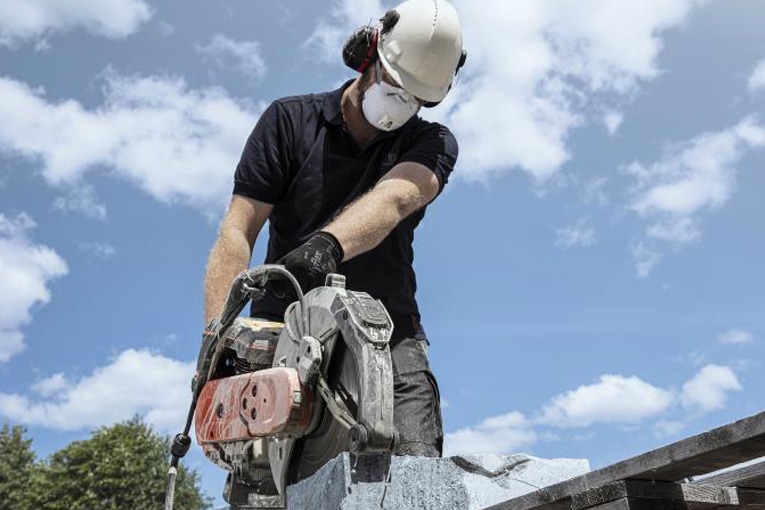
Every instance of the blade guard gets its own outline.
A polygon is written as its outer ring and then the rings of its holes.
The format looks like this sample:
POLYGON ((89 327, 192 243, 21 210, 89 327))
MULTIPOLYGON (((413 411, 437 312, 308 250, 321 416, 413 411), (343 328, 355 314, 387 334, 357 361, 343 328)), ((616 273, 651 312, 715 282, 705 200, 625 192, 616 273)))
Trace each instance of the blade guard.
POLYGON ((310 424, 313 401, 313 393, 305 386, 301 385, 297 370, 290 368, 272 368, 250 373, 209 381, 201 391, 195 413, 195 428, 197 443, 203 446, 268 436, 285 437, 294 437, 302 435, 310 424))

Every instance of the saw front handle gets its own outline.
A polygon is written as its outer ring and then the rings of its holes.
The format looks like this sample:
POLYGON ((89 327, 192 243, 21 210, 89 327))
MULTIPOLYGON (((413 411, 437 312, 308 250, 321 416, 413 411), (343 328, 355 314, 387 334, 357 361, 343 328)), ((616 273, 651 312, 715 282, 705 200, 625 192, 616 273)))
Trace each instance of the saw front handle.
MULTIPOLYGON (((217 361, 224 348, 220 341, 226 331, 230 327, 249 301, 258 298, 265 292, 268 282, 286 278, 294 287, 302 308, 304 296, 297 279, 281 265, 271 264, 257 266, 241 273, 237 276, 232 284, 231 289, 218 319, 214 317, 205 330, 198 357, 196 374, 192 385, 194 403, 198 397, 200 391, 210 378, 212 369, 217 365, 217 361)), ((304 328, 308 327, 304 319, 304 328)))
POLYGON ((273 264, 267 264, 254 267, 239 274, 233 283, 227 299, 220 314, 221 333, 228 329, 247 303, 251 300, 258 297, 264 293, 268 282, 286 278, 293 286, 299 301, 303 302, 303 292, 296 278, 281 265, 273 264))

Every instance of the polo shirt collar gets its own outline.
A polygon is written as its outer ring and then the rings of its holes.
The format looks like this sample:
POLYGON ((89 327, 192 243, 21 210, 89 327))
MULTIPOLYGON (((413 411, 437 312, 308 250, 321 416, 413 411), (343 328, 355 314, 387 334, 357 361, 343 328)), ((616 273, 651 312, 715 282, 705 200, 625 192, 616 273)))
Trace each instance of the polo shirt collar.
POLYGON ((326 94, 322 103, 322 112, 327 122, 334 124, 342 125, 343 121, 341 109, 341 101, 342 95, 345 90, 354 80, 352 79, 347 81, 339 88, 326 94))

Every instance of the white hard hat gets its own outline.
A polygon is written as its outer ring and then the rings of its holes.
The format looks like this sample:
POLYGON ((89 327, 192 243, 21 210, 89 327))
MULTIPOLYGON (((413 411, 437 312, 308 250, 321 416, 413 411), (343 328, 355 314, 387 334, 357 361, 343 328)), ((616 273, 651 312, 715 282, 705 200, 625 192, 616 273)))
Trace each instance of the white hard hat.
POLYGON ((415 96, 428 102, 441 102, 449 90, 456 71, 463 61, 462 40, 462 31, 457 12, 451 4, 444 0, 407 0, 393 9, 397 15, 392 28, 386 30, 385 18, 377 46, 378 56, 388 74, 406 90, 415 96))

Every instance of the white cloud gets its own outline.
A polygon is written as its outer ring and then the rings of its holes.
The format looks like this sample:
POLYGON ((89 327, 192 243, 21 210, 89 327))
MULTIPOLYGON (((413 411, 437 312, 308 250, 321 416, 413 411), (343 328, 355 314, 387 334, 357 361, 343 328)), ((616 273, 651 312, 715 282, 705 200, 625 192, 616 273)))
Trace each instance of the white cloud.
POLYGON ((366 24, 375 24, 382 15, 386 9, 392 8, 395 4, 389 1, 385 5, 379 0, 336 0, 329 12, 329 17, 318 21, 313 32, 306 41, 305 47, 314 51, 317 57, 326 62, 342 62, 341 55, 341 50, 345 42, 354 30, 366 24))
POLYGON ((5 363, 14 356, 24 350, 25 347, 23 334, 18 330, 4 330, 0 329, 0 364, 5 363))
POLYGON ((44 398, 47 398, 62 393, 70 388, 70 384, 63 373, 57 373, 53 375, 35 382, 31 387, 31 391, 39 395, 44 398))
POLYGON ((683 405, 688 408, 696 407, 704 411, 710 411, 723 408, 727 399, 727 393, 733 391, 741 391, 742 387, 735 373, 730 367, 710 364, 702 368, 696 375, 683 385, 683 391, 681 399, 683 405))
POLYGON ((13 46, 17 44, 43 38, 48 34, 55 32, 62 32, 81 27, 93 33, 110 38, 118 38, 125 37, 137 31, 140 26, 151 18, 153 12, 145 0, 3 0, 0 4, 0 45, 13 46))
POLYGON ((609 180, 605 177, 596 177, 583 184, 583 197, 584 203, 598 206, 599 207, 604 207, 608 205, 610 201, 605 190, 609 180))
POLYGON ((218 65, 222 67, 234 67, 244 74, 252 78, 261 78, 266 71, 266 65, 260 47, 260 43, 253 41, 236 41, 221 34, 216 34, 208 44, 202 46, 198 46, 197 50, 212 60, 218 65))
POLYGON ((681 400, 683 407, 689 410, 704 413, 724 408, 728 398, 728 393, 742 390, 742 387, 734 371, 728 367, 711 364, 704 367, 691 379, 683 385, 681 400))
POLYGON ((755 117, 747 117, 733 127, 719 132, 703 134, 686 143, 675 146, 661 160, 648 166, 635 162, 625 167, 624 171, 634 179, 630 208, 647 222, 645 237, 652 241, 650 255, 642 243, 636 258, 639 274, 646 277, 657 261, 660 250, 658 242, 664 242, 676 247, 698 240, 701 236, 700 214, 720 209, 734 192, 736 181, 736 165, 751 149, 765 147, 765 127, 759 124, 755 117))
POLYGON ((685 428, 685 424, 683 422, 670 420, 659 420, 654 426, 654 434, 656 437, 663 438, 675 436, 681 432, 685 428))
POLYGON ((657 438, 675 436, 685 429, 689 421, 705 413, 722 408, 726 405, 729 393, 743 389, 731 367, 708 364, 684 384, 680 393, 655 386, 635 376, 602 375, 598 381, 557 395, 541 408, 535 419, 529 420, 521 412, 513 412, 485 419, 477 425, 445 434, 445 455, 464 453, 496 453, 513 451, 533 445, 539 440, 557 440, 561 438, 544 427, 569 428, 582 428, 591 427, 590 431, 572 437, 573 440, 590 440, 596 437, 596 425, 640 426, 653 417, 655 422, 646 424, 657 438))
POLYGON ((589 225, 585 219, 579 219, 575 224, 561 229, 556 229, 556 237, 555 246, 564 249, 578 246, 585 247, 593 245, 596 241, 595 231, 593 227, 589 225))
POLYGON ((635 263, 636 276, 639 278, 646 278, 660 262, 662 255, 650 244, 642 242, 637 242, 631 249, 633 259, 635 263))
POLYGON ((700 239, 701 233, 696 221, 690 217, 678 217, 676 218, 663 218, 648 226, 645 231, 646 236, 651 239, 655 239, 675 244, 686 244, 700 239))
POLYGON ((603 122, 611 136, 615 135, 618 130, 623 122, 624 118, 623 113, 612 111, 610 111, 605 114, 603 118, 603 122))
POLYGON ((165 21, 161 21, 156 24, 159 33, 166 37, 172 36, 175 32, 175 26, 165 21))
POLYGON ((753 92, 758 91, 765 88, 765 58, 756 64, 749 78, 747 83, 749 91, 753 92))
POLYGON ((79 212, 92 219, 104 220, 107 216, 107 211, 106 206, 99 202, 94 190, 93 186, 81 184, 70 187, 67 191, 67 196, 57 197, 54 201, 53 205, 55 209, 64 212, 79 212))
POLYGON ((24 349, 24 337, 21 331, 22 327, 30 322, 32 309, 49 302, 51 298, 49 285, 52 280, 67 273, 68 269, 64 260, 53 250, 43 245, 35 244, 29 240, 28 233, 35 225, 31 218, 23 213, 13 217, 7 217, 0 213, 0 364, 6 362, 24 349))
POLYGON ((585 427, 597 423, 633 424, 665 412, 674 403, 675 398, 671 392, 654 386, 636 377, 626 377, 619 375, 603 375, 597 383, 590 385, 585 385, 555 397, 543 408, 539 423, 565 428, 570 427, 585 427))
POLYGON ((752 344, 754 341, 754 337, 751 332, 741 329, 732 329, 719 335, 718 340, 721 344, 728 345, 739 345, 752 344))
POLYGON ((687 143, 679 145, 674 151, 658 162, 646 167, 638 163, 631 164, 626 170, 637 180, 637 192, 631 206, 640 215, 668 214, 683 218, 705 208, 718 208, 726 202, 732 193, 735 180, 735 165, 749 148, 765 145, 765 129, 751 117, 743 120, 736 126, 720 132, 703 134, 687 143))
POLYGON ((107 243, 95 242, 81 242, 77 244, 79 250, 102 259, 109 259, 116 253, 116 249, 111 245, 107 243))
POLYGON ((32 389, 40 398, 14 394, 0 393, 0 414, 13 421, 24 424, 62 430, 90 429, 128 419, 137 414, 142 415, 148 423, 165 432, 175 431, 184 424, 191 397, 190 383, 195 367, 194 362, 180 362, 146 350, 129 349, 121 353, 109 364, 76 381, 69 380, 61 374, 56 374, 35 384, 32 389))
POLYGON ((505 414, 485 419, 476 426, 464 428, 445 435, 444 444, 444 455, 449 456, 458 454, 477 453, 499 453, 516 451, 533 445, 537 440, 537 436, 528 420, 518 411, 505 414))
POLYGON ((43 53, 48 51, 51 47, 51 46, 50 42, 46 39, 41 39, 36 42, 34 47, 34 51, 38 53, 43 53))
POLYGON ((221 208, 232 187, 231 177, 248 135, 260 114, 251 105, 239 103, 218 87, 191 91, 181 78, 122 76, 109 72, 106 78, 104 105, 90 111, 74 100, 59 102, 45 101, 44 93, 15 80, 0 77, 0 119, 0 151, 12 152, 41 165, 44 178, 52 185, 65 186, 80 185, 90 173, 106 172, 133 183, 158 200, 166 202, 182 201, 205 210, 221 208))

